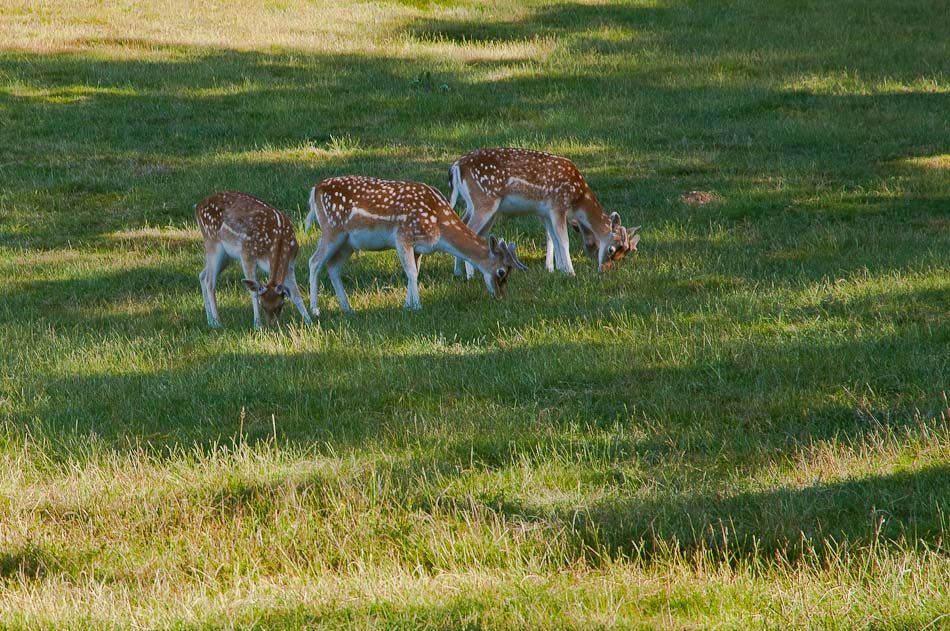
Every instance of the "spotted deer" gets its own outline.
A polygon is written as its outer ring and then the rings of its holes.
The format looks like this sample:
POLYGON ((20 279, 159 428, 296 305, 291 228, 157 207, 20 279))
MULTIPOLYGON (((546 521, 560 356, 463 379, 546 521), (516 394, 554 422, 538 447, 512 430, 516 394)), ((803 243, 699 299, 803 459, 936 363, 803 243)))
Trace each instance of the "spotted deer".
POLYGON ((489 293, 494 297, 505 297, 510 271, 528 269, 515 255, 515 245, 491 236, 486 240, 472 232, 448 204, 444 196, 432 187, 421 183, 384 180, 360 176, 326 178, 310 190, 308 215, 305 222, 307 231, 315 220, 322 230, 316 251, 310 259, 310 303, 312 314, 318 315, 318 280, 321 269, 326 266, 342 312, 352 311, 342 284, 341 269, 353 251, 395 249, 408 280, 405 308, 421 309, 417 278, 421 255, 439 251, 462 258, 482 273, 489 293))
POLYGON ((285 214, 262 201, 244 193, 228 191, 214 194, 195 205, 196 218, 204 239, 205 251, 205 266, 199 276, 209 327, 221 327, 215 293, 218 276, 232 258, 240 260, 244 275, 243 282, 250 293, 253 307, 255 328, 261 328, 261 309, 266 316, 268 324, 275 322, 279 316, 286 298, 291 299, 306 322, 311 323, 295 279, 294 266, 299 247, 291 220, 285 214), (261 286, 256 279, 257 267, 269 274, 268 284, 261 286))
MULTIPOLYGON (((450 205, 454 208, 459 195, 465 201, 466 211, 463 220, 475 233, 482 234, 489 229, 499 213, 507 215, 534 214, 540 217, 547 229, 546 266, 547 271, 559 270, 573 276, 574 268, 570 257, 567 227, 569 223, 580 232, 587 254, 593 258, 600 271, 606 271, 630 252, 636 250, 640 237, 636 232, 639 226, 629 231, 623 227, 618 213, 607 214, 594 196, 582 174, 571 160, 544 152, 515 148, 478 149, 453 162, 449 170, 451 193, 450 205)), ((461 261, 456 260, 455 275, 461 275, 461 261)), ((466 266, 469 277, 472 271, 466 266)))

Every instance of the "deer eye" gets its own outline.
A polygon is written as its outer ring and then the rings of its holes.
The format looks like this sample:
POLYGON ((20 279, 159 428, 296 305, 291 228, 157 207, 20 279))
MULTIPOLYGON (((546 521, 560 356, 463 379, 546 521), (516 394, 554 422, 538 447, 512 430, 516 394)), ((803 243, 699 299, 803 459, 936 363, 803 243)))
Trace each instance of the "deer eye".
POLYGON ((615 253, 617 249, 616 246, 611 245, 608 249, 607 253, 608 253, 609 256, 611 256, 615 253))
POLYGON ((496 270, 496 274, 499 279, 503 279, 507 274, 507 270, 503 268, 499 268, 496 270))

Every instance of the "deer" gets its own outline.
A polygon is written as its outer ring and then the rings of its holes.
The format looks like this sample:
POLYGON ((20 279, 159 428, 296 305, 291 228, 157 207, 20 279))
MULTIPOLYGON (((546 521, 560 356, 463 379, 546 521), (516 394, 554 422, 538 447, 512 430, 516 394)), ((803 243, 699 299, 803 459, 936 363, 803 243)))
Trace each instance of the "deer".
POLYGON ((218 276, 232 259, 240 261, 244 275, 242 282, 250 293, 253 308, 255 329, 262 329, 262 309, 269 325, 277 322, 286 299, 290 298, 308 325, 312 323, 296 283, 294 267, 299 247, 292 222, 284 213, 251 195, 231 190, 211 195, 195 205, 196 218, 204 241, 205 253, 205 266, 199 276, 209 327, 216 328, 221 326, 215 294, 218 276), (257 267, 269 275, 267 285, 258 284, 256 277, 257 267))
MULTIPOLYGON (((472 151, 457 160, 449 167, 450 205, 454 208, 460 195, 467 207, 462 220, 479 235, 490 229, 498 214, 509 215, 535 214, 543 221, 547 234, 545 266, 548 271, 558 270, 569 275, 575 274, 569 251, 567 225, 580 232, 586 253, 593 259, 599 271, 606 272, 629 253, 637 250, 639 225, 629 231, 623 227, 619 213, 607 214, 594 195, 580 171, 570 159, 539 151, 517 148, 495 148, 472 151)), ((456 259, 455 276, 461 275, 461 261, 456 259)), ((466 265, 467 276, 471 277, 473 271, 466 265)))
POLYGON ((497 299, 507 296, 507 283, 513 270, 522 271, 528 269, 517 257, 515 244, 490 236, 486 239, 476 234, 465 225, 440 192, 425 183, 385 180, 362 176, 343 176, 324 179, 311 189, 308 204, 310 210, 305 220, 305 229, 309 231, 315 221, 320 225, 321 233, 317 247, 309 261, 311 314, 318 317, 318 278, 325 265, 343 313, 352 312, 341 278, 342 267, 354 251, 395 249, 408 280, 405 308, 409 310, 421 309, 418 281, 418 271, 422 255, 440 251, 463 259, 482 273, 489 294, 497 299))

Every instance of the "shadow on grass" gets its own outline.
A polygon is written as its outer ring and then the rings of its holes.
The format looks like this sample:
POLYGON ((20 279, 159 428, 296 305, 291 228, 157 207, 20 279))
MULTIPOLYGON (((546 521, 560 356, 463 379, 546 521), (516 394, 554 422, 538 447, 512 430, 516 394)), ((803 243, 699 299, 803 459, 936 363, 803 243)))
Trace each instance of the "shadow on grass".
POLYGON ((16 579, 30 581, 42 579, 51 572, 55 572, 59 566, 58 561, 44 550, 35 546, 27 546, 0 552, 0 583, 16 579))
MULTIPOLYGON (((346 460, 353 454, 387 454, 394 463, 370 461, 367 465, 387 489, 372 501, 439 516, 495 513, 513 527, 519 522, 538 524, 552 541, 567 537, 567 554, 591 563, 632 556, 649 562, 675 551, 709 553, 718 561, 745 563, 840 558, 839 552, 885 545, 944 546, 950 482, 950 468, 941 465, 917 471, 731 495, 723 492, 816 441, 874 441, 872 433, 915 423, 917 400, 899 400, 908 391, 939 388, 946 369, 920 362, 921 350, 908 350, 909 339, 884 337, 819 346, 810 341, 731 346, 721 359, 675 367, 655 361, 632 362, 624 345, 566 343, 488 350, 463 345, 454 353, 389 354, 368 346, 340 347, 317 353, 259 353, 194 355, 186 365, 140 373, 60 377, 27 386, 26 398, 35 402, 17 422, 44 419, 31 433, 51 439, 47 458, 71 462, 70 435, 80 441, 90 435, 121 451, 123 443, 144 444, 157 451, 205 450, 237 440, 242 408, 244 433, 249 444, 271 440, 273 415, 279 445, 300 447, 346 460), (586 494, 570 502, 531 501, 502 479, 549 466, 584 469, 586 494), (843 374, 894 402, 881 411, 837 400, 843 374), (653 490, 638 479, 647 471, 649 479, 665 481, 653 490)), ((170 520, 181 506, 269 523, 289 496, 303 498, 315 514, 327 508, 339 481, 302 471, 267 480, 228 478, 185 502, 169 502, 170 520)), ((0 559, 7 578, 39 579, 51 572, 81 573, 91 559, 15 549, 0 559)), ((68 506, 48 519, 99 519, 99 509, 68 506)), ((359 327, 388 330, 385 317, 366 319, 359 327)), ((372 488, 361 472, 342 488, 372 488)), ((101 580, 126 580, 106 573, 101 580)))
POLYGON ((517 19, 491 19, 478 12, 472 19, 435 17, 417 19, 406 26, 407 32, 422 39, 447 40, 462 45, 472 42, 508 42, 550 36, 576 50, 625 55, 658 46, 692 54, 691 63, 712 66, 718 63, 744 77, 796 73, 809 66, 849 67, 864 76, 906 78, 929 74, 934 68, 928 60, 937 58, 945 52, 945 41, 940 30, 933 27, 942 15, 940 7, 925 1, 912 2, 898 20, 901 37, 895 37, 895 19, 890 2, 875 0, 858 5, 839 1, 803 4, 794 0, 783 0, 765 5, 754 0, 740 0, 724 5, 697 4, 686 0, 671 0, 648 7, 619 3, 593 5, 575 2, 559 2, 524 11, 517 19), (841 39, 839 26, 846 22, 858 30, 862 36, 841 39), (777 63, 788 58, 793 64, 777 63), (757 55, 754 62, 746 56, 757 55), (888 46, 879 45, 886 39, 888 46))
POLYGON ((881 425, 897 426, 940 412, 937 408, 918 409, 929 394, 940 390, 947 359, 932 361, 931 347, 913 334, 864 336, 849 342, 808 339, 729 343, 716 358, 699 355, 686 364, 670 363, 610 342, 566 342, 484 349, 485 340, 458 341, 444 352, 418 352, 415 346, 446 337, 438 326, 420 338, 418 321, 402 314, 396 321, 383 309, 313 333, 326 338, 325 351, 294 353, 292 341, 275 354, 195 351, 174 368, 128 373, 53 375, 24 382, 16 416, 27 425, 39 418, 55 444, 59 435, 96 435, 117 447, 127 441, 157 447, 226 442, 236 436, 242 408, 247 416, 245 430, 253 440, 269 438, 273 414, 281 441, 302 445, 329 444, 333 449, 366 447, 409 448, 430 442, 448 447, 447 458, 475 456, 498 464, 513 453, 543 446, 574 426, 596 431, 633 430, 616 456, 658 465, 675 459, 722 478, 756 469, 812 441, 860 435, 881 425), (401 339, 405 345, 380 348, 371 340, 401 339), (358 332, 364 343, 343 344, 358 332), (865 391, 874 393, 868 401, 861 399, 865 391))
POLYGON ((848 552, 860 553, 879 545, 928 546, 931 550, 944 551, 950 524, 947 520, 950 504, 950 466, 940 465, 923 469, 808 486, 738 494, 727 498, 715 493, 641 500, 620 498, 561 512, 542 511, 505 498, 487 504, 513 520, 544 521, 553 531, 562 528, 571 532, 579 547, 595 555, 606 554, 608 558, 632 557, 646 560, 678 551, 690 554, 699 550, 727 563, 782 559, 792 562, 807 560, 847 562, 848 552))
MULTIPOLYGON (((527 59, 490 60, 473 67, 412 59, 364 55, 245 52, 134 41, 143 59, 113 59, 81 53, 0 53, 0 73, 16 85, 0 94, 5 130, 23 141, 9 147, 8 199, 20 226, 3 241, 47 248, 141 225, 188 224, 193 202, 222 187, 244 189, 301 214, 308 189, 318 178, 348 172, 424 180, 443 188, 445 166, 460 153, 482 145, 507 145, 518 139, 601 147, 610 167, 585 169, 606 205, 620 208, 665 205, 689 188, 711 187, 740 200, 719 210, 725 217, 759 219, 791 205, 809 210, 802 201, 813 198, 812 181, 837 188, 878 179, 875 165, 901 157, 926 154, 950 142, 943 118, 945 95, 920 90, 868 95, 835 95, 781 85, 775 78, 825 72, 829 54, 860 65, 858 72, 911 80, 933 69, 918 66, 935 44, 931 11, 922 6, 900 17, 924 33, 888 47, 875 46, 871 56, 857 54, 865 39, 854 36, 835 49, 830 33, 810 33, 809 22, 788 8, 801 30, 795 30, 753 2, 737 2, 730 10, 673 2, 655 8, 567 3, 538 9, 515 21, 479 23, 438 19, 407 24, 408 33, 463 42, 482 29, 486 39, 523 39, 550 32, 570 47, 582 38, 605 38, 606 58, 618 57, 616 64, 592 60, 575 68, 540 65, 529 72, 487 72, 483 69, 518 70, 527 59), (748 172, 768 178, 789 178, 793 185, 779 191, 746 191, 748 172), (633 63, 630 56, 658 49, 675 52, 667 63, 633 63), (636 35, 597 34, 609 26, 644 33, 642 42, 636 35), (710 82, 707 77, 726 72, 735 82, 710 82), (732 59, 766 51, 765 59, 732 59), (749 22, 766 30, 749 36, 749 22), (445 91, 427 89, 427 76, 445 91), (730 28, 708 28, 717 19, 730 28)), ((924 190, 888 198, 865 193, 853 209, 844 204, 838 211, 865 219, 867 212, 890 213, 926 198, 924 190)), ((826 17, 855 11, 849 3, 824 3, 806 10, 826 17)), ((942 195, 915 212, 939 212, 942 195)), ((881 26, 873 19, 862 26, 871 32, 881 26)), ((867 13, 885 10, 878 2, 867 13)))
POLYGON ((629 5, 587 5, 578 3, 564 2, 529 10, 524 17, 512 20, 486 20, 481 14, 477 20, 467 20, 436 18, 421 18, 408 24, 405 29, 411 35, 422 39, 447 40, 462 45, 473 43, 509 42, 542 37, 562 38, 573 34, 610 27, 638 30, 642 29, 648 34, 661 33, 666 36, 665 26, 669 23, 672 10, 666 6, 644 7, 629 5))

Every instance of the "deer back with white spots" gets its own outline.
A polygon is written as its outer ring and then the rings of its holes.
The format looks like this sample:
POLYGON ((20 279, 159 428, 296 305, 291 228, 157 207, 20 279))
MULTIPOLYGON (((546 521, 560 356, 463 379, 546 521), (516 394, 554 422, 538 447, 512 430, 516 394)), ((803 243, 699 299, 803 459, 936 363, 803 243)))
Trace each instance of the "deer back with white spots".
MULTIPOLYGON (((606 271, 630 252, 636 250, 640 237, 635 233, 639 227, 628 230, 622 227, 619 214, 613 212, 608 216, 593 194, 582 174, 571 160, 544 152, 514 148, 478 149, 459 158, 449 169, 449 180, 452 191, 450 205, 454 207, 460 196, 467 206, 463 220, 479 235, 488 231, 498 215, 536 214, 543 221, 547 234, 546 267, 549 271, 558 270, 573 275, 574 269, 570 256, 567 227, 568 221, 581 233, 586 251, 594 260, 600 271, 606 271)), ((457 260, 455 274, 461 275, 461 264, 457 260)))
POLYGON ((486 240, 471 231, 448 204, 443 195, 432 187, 421 183, 384 180, 360 176, 326 178, 311 190, 306 228, 317 222, 322 230, 316 251, 310 260, 310 303, 312 314, 318 315, 318 280, 321 269, 325 266, 343 312, 352 311, 342 284, 341 270, 353 251, 395 249, 408 279, 405 308, 421 309, 417 277, 422 254, 440 251, 466 260, 483 274, 489 293, 497 298, 506 296, 508 278, 513 269, 527 269, 515 255, 515 245, 490 238, 486 240))
POLYGON ((209 327, 221 327, 215 294, 218 276, 232 258, 240 261, 244 275, 243 282, 251 296, 254 314, 254 326, 259 329, 262 325, 261 311, 269 324, 276 322, 287 298, 291 299, 306 322, 311 322, 295 279, 294 265, 299 248, 292 222, 285 214, 256 198, 240 192, 226 191, 209 196, 195 206, 196 218, 204 240, 205 252, 205 266, 199 276, 209 327), (269 275, 267 285, 257 283, 256 274, 258 267, 269 275))

